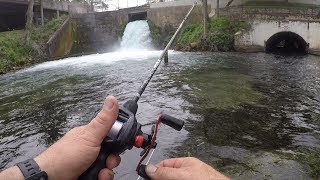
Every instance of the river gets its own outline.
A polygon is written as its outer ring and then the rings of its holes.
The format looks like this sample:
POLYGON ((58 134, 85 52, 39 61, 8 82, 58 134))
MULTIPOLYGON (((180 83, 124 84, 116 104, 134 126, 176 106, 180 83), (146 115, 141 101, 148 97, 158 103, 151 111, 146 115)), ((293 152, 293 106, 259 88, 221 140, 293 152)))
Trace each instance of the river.
MULTIPOLYGON (((304 179, 319 177, 320 157, 320 62, 319 57, 309 55, 285 57, 261 53, 244 54, 240 53, 189 53, 170 51, 169 64, 161 65, 139 102, 137 118, 141 124, 147 124, 142 128, 147 131, 151 128, 149 124, 155 121, 159 113, 163 111, 186 121, 185 127, 180 133, 161 125, 158 137, 158 147, 150 161, 155 163, 165 158, 181 156, 194 156, 214 166, 231 177, 238 179, 304 179)), ((114 95, 122 103, 135 95, 137 90, 160 55, 160 51, 141 51, 139 52, 120 52, 82 56, 47 62, 0 76, 0 170, 38 154, 72 128, 87 123, 100 108, 106 95, 114 95)), ((140 150, 133 149, 122 155, 122 164, 115 170, 117 179, 136 179, 135 168, 138 162, 140 150)))

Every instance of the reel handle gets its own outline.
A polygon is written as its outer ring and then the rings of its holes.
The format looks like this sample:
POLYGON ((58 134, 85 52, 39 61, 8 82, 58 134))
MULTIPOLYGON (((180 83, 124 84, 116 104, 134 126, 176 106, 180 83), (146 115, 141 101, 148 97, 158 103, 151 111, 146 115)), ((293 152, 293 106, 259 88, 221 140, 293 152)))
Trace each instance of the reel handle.
POLYGON ((91 166, 83 173, 81 175, 78 179, 79 180, 98 180, 98 176, 100 171, 104 168, 106 167, 106 160, 109 155, 113 152, 112 145, 112 143, 107 143, 103 145, 102 145, 98 156, 97 158, 91 166))
POLYGON ((151 178, 147 175, 145 169, 146 171, 146 165, 142 164, 140 165, 139 166, 137 170, 138 175, 146 180, 151 180, 151 178))
POLYGON ((181 120, 166 114, 162 114, 161 119, 160 119, 162 123, 167 125, 176 130, 179 131, 183 128, 184 124, 184 121, 181 120))

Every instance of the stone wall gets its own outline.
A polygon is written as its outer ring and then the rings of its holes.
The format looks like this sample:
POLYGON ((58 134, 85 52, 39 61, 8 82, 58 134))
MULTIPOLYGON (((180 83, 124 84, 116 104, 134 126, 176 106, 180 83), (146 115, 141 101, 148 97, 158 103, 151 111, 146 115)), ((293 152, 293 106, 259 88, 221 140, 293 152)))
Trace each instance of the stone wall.
POLYGON ((245 20, 257 19, 264 20, 273 20, 271 21, 277 20, 298 21, 320 22, 320 9, 318 8, 301 9, 283 8, 257 8, 235 7, 229 7, 227 8, 222 8, 220 11, 220 15, 224 16, 228 16, 236 19, 245 20))
MULTIPOLYGON (((164 28, 169 28, 176 29, 180 24, 184 18, 191 7, 191 5, 189 6, 180 6, 166 7, 154 8, 150 8, 148 12, 148 19, 149 19, 157 26, 163 29, 164 28)), ((202 5, 197 5, 194 9, 192 13, 190 15, 186 24, 190 23, 194 23, 203 21, 202 9, 202 5)), ((211 8, 209 5, 209 13, 211 8)))

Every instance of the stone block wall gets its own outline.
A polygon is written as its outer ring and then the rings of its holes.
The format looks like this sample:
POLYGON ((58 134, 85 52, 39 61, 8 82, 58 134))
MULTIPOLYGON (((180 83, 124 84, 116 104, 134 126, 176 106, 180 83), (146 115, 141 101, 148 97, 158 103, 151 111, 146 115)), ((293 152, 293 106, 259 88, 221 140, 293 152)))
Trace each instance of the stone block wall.
MULTIPOLYGON (((148 12, 148 19, 149 19, 157 26, 161 28, 166 28, 171 27, 172 29, 176 29, 180 24, 184 18, 191 7, 192 6, 174 6, 172 7, 171 7, 150 8, 148 12)), ((203 6, 199 5, 195 7, 193 11, 190 15, 186 24, 191 23, 202 22, 203 20, 202 7, 203 6)), ((209 13, 211 7, 209 5, 209 13)))
POLYGON ((227 8, 222 8, 220 11, 220 15, 225 16, 231 17, 235 19, 246 20, 256 19, 269 21, 268 20, 272 21, 277 20, 283 20, 292 21, 290 20, 298 21, 319 22, 320 20, 320 9, 318 8, 301 9, 283 8, 257 8, 235 7, 229 7, 227 8))

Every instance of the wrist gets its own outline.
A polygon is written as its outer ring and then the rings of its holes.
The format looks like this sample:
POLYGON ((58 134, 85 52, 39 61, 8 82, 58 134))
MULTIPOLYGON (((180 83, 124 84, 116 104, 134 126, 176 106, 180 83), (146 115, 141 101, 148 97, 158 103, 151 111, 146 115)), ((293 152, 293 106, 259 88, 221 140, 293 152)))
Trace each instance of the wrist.
POLYGON ((52 162, 50 157, 47 156, 43 153, 41 154, 35 158, 34 159, 38 165, 40 167, 41 171, 45 171, 47 174, 48 175, 48 179, 53 179, 54 175, 54 166, 55 166, 53 162, 52 162))
POLYGON ((18 167, 16 166, 14 166, 1 172, 0 173, 0 179, 13 180, 24 180, 24 177, 22 173, 18 167))

